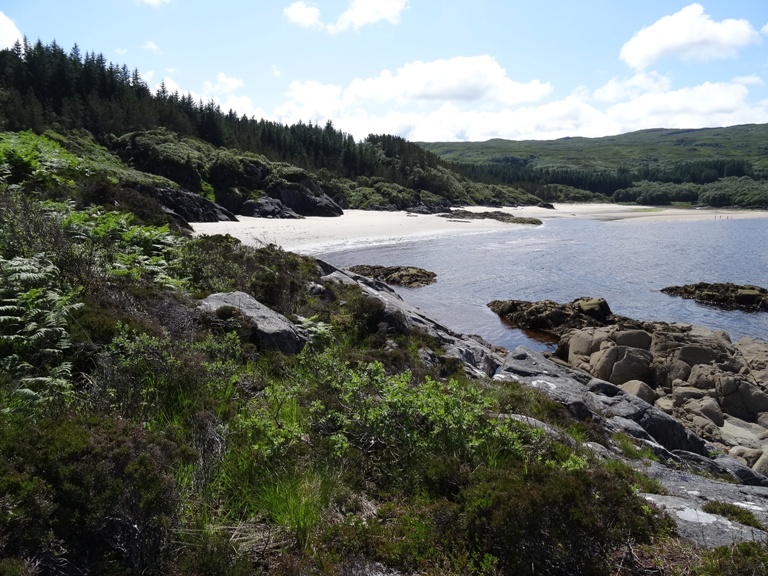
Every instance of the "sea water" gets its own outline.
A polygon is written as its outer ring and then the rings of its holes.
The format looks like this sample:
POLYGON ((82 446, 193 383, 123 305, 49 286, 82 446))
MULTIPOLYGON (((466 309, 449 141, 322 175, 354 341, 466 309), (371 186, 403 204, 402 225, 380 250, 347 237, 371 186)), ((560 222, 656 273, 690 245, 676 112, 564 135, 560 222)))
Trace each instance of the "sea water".
POLYGON ((637 319, 689 323, 727 331, 734 341, 745 335, 768 340, 768 312, 725 311, 659 292, 666 286, 706 282, 728 282, 768 286, 768 219, 722 219, 690 221, 641 221, 549 220, 537 227, 512 226, 507 230, 454 235, 315 254, 319 258, 341 268, 359 264, 417 266, 437 273, 437 283, 423 288, 395 288, 405 301, 458 332, 478 334, 493 344, 513 348, 520 344, 539 349, 552 349, 552 345, 533 340, 517 329, 511 329, 486 307, 489 301, 500 299, 571 301, 582 296, 605 298, 614 313, 637 319))

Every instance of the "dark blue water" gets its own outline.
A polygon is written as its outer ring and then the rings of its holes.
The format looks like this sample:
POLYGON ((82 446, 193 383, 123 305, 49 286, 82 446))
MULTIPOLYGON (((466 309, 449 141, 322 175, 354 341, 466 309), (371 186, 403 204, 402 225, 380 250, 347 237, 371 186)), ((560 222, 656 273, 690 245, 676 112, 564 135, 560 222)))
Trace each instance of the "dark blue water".
POLYGON ((478 334, 492 343, 511 348, 521 344, 542 349, 546 346, 531 341, 519 331, 508 328, 485 305, 493 299, 551 300, 566 302, 582 296, 604 297, 614 313, 638 319, 690 323, 728 331, 734 341, 744 335, 768 340, 768 313, 724 311, 660 293, 662 287, 700 282, 727 282, 768 286, 768 219, 641 222, 628 220, 608 222, 585 220, 548 220, 543 226, 429 239, 325 253, 316 256, 340 268, 357 264, 418 266, 437 273, 437 282, 429 287, 397 290, 403 298, 437 320, 460 332, 478 334))

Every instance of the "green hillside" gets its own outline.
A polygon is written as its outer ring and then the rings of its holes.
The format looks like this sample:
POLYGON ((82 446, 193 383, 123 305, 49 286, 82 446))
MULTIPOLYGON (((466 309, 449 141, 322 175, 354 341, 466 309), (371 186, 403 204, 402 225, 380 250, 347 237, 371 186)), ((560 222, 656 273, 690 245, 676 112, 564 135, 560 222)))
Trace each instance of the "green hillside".
POLYGON ((609 201, 656 205, 676 203, 763 208, 768 207, 768 125, 746 125, 734 127, 691 130, 654 129, 600 138, 566 138, 550 141, 511 141, 496 139, 484 142, 420 143, 423 148, 449 163, 452 169, 473 180, 517 187, 545 200, 609 201))
POLYGON ((565 167, 600 170, 636 169, 647 165, 665 167, 678 163, 702 160, 730 159, 747 160, 753 163, 755 171, 768 171, 768 124, 751 124, 730 127, 683 130, 679 129, 650 129, 620 135, 595 138, 576 137, 545 141, 526 140, 520 141, 494 139, 483 142, 452 142, 418 143, 425 149, 450 162, 470 163, 519 161, 536 168, 565 167))

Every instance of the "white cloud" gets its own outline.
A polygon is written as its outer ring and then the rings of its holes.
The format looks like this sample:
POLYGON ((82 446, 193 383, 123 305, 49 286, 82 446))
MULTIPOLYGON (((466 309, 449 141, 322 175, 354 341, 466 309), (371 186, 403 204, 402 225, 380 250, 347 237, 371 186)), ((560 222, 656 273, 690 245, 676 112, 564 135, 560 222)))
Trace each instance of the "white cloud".
POLYGON ((279 67, 275 65, 271 65, 271 71, 272 75, 276 77, 281 77, 282 73, 279 67))
POLYGON ((735 82, 705 82, 699 85, 660 93, 645 94, 631 100, 614 105, 606 111, 606 115, 616 120, 622 127, 622 132, 654 127, 677 128, 699 128, 711 126, 725 126, 753 122, 762 123, 768 121, 768 102, 753 104, 748 103, 749 90, 744 84, 735 82))
POLYGON ((766 23, 761 30, 761 33, 767 35, 768 35, 768 23, 766 23))
POLYGON ((332 33, 344 31, 350 28, 357 30, 365 26, 374 24, 384 20, 394 24, 398 24, 402 13, 407 5, 407 0, 351 0, 350 7, 340 15, 335 24, 327 25, 327 30, 332 33))
POLYGON ((484 55, 475 57, 458 57, 446 60, 441 59, 430 62, 418 61, 406 64, 393 73, 387 69, 374 78, 354 79, 345 87, 313 81, 294 81, 289 84, 288 100, 278 111, 279 115, 293 122, 300 120, 308 121, 319 117, 330 118, 359 109, 365 109, 385 104, 389 107, 427 106, 448 102, 457 105, 470 102, 481 105, 509 105, 539 100, 551 93, 551 86, 538 80, 522 83, 511 80, 503 68, 490 56, 484 55))
POLYGON ((119 55, 124 55, 128 53, 128 50, 123 48, 117 48, 116 50, 115 48, 115 53, 119 55))
POLYGON ((219 72, 216 77, 216 82, 214 83, 208 81, 204 82, 203 89, 203 95, 206 97, 210 97, 216 95, 225 95, 233 93, 238 89, 244 87, 245 83, 241 79, 233 77, 228 77, 223 73, 219 72))
POLYGON ((482 108, 465 109, 461 102, 423 101, 418 105, 383 106, 378 108, 370 101, 348 101, 344 87, 310 82, 296 82, 291 85, 288 101, 274 110, 271 119, 290 124, 301 120, 322 124, 330 118, 337 128, 350 133, 360 139, 371 133, 395 134, 413 141, 482 141, 492 138, 521 139, 553 139, 568 136, 596 137, 651 128, 694 128, 768 122, 768 101, 749 103, 749 86, 757 79, 753 77, 740 78, 730 82, 707 82, 691 87, 672 90, 664 77, 639 75, 624 81, 614 80, 603 88, 613 96, 600 101, 584 89, 578 89, 568 96, 554 101, 514 107, 501 102, 482 108))
POLYGON ((742 76, 733 78, 732 82, 736 84, 751 85, 758 86, 762 86, 766 84, 763 79, 756 75, 749 75, 747 76, 742 76))
POLYGON ((621 48, 620 57, 627 65, 636 70, 643 70, 659 59, 668 56, 676 56, 684 60, 704 61, 734 57, 746 45, 760 41, 760 36, 747 20, 726 19, 718 23, 704 12, 704 8, 696 2, 672 15, 663 17, 653 24, 640 30, 621 48))
POLYGON ((357 30, 363 27, 375 24, 381 21, 387 21, 393 24, 399 23, 402 12, 407 8, 408 0, 350 0, 350 5, 337 19, 334 23, 323 23, 320 10, 316 5, 307 3, 302 0, 298 0, 284 9, 283 13, 290 21, 305 28, 319 28, 333 34, 352 29, 357 30))
POLYGON ((352 101, 365 100, 390 101, 431 100, 448 101, 477 101, 487 99, 510 104, 537 100, 551 93, 551 85, 536 80, 526 83, 512 81, 496 60, 487 55, 472 57, 458 57, 427 62, 416 61, 400 67, 394 75, 387 69, 375 78, 353 80, 345 92, 345 98, 352 101))
POLYGON ((141 2, 142 3, 156 8, 164 4, 167 4, 172 2, 172 0, 140 0, 141 2))
POLYGON ((23 36, 20 31, 12 20, 2 12, 0 12, 0 49, 10 48, 17 42, 15 41, 23 42, 23 36))
POLYGON ((156 43, 152 41, 145 41, 141 46, 143 49, 151 51, 151 52, 160 53, 160 49, 158 45, 156 43))
POLYGON ((629 78, 620 79, 614 78, 594 92, 594 98, 599 101, 609 103, 621 101, 643 93, 652 92, 662 92, 668 90, 671 85, 670 79, 655 72, 649 73, 639 73, 629 78))
POLYGON ((320 11, 316 6, 310 5, 302 1, 298 1, 285 8, 283 12, 286 17, 292 22, 306 28, 321 27, 320 11))

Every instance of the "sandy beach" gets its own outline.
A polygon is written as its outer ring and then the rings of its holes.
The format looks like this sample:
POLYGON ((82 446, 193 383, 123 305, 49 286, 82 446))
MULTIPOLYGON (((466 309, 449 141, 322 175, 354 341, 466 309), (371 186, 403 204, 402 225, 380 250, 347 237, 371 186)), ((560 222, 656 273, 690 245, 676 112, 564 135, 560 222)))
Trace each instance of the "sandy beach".
MULTIPOLYGON (((310 255, 373 244, 391 244, 413 239, 488 232, 522 225, 504 223, 494 220, 466 220, 445 218, 434 215, 418 215, 405 212, 386 212, 355 210, 346 210, 342 217, 309 217, 297 220, 238 217, 239 222, 194 223, 195 234, 229 234, 248 244, 257 245, 276 244, 286 250, 310 255)), ((768 218, 768 211, 703 208, 702 209, 637 207, 611 204, 555 204, 555 209, 532 207, 501 208, 504 212, 523 217, 534 217, 544 220, 568 218, 592 219, 605 221, 626 220, 645 221, 768 218)), ((477 212, 495 210, 487 207, 470 207, 466 209, 477 212)))

